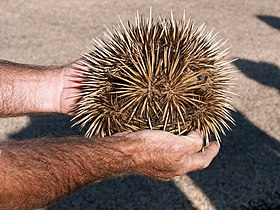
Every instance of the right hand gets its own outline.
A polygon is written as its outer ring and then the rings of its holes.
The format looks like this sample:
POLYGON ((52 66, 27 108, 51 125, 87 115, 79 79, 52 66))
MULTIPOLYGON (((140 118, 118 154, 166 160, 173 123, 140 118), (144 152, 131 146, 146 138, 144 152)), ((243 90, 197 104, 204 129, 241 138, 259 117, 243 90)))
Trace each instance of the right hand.
POLYGON ((132 173, 151 177, 157 179, 166 180, 170 180, 171 178, 185 174, 189 172, 199 170, 207 167, 218 153, 220 146, 218 142, 211 142, 210 145, 201 152, 203 144, 203 136, 201 133, 192 131, 186 136, 177 136, 165 131, 145 130, 141 131, 123 134, 126 137, 132 139, 133 149, 132 155, 134 162, 134 166, 132 170, 132 173))
POLYGON ((84 75, 83 75, 82 71, 89 71, 89 68, 85 65, 86 61, 82 58, 64 66, 60 69, 60 73, 61 81, 63 81, 63 83, 62 88, 58 90, 58 95, 60 99, 59 103, 57 106, 57 112, 69 115, 74 115, 73 110, 73 109, 76 105, 76 104, 80 97, 79 94, 81 93, 81 89, 79 85, 83 79, 84 75))

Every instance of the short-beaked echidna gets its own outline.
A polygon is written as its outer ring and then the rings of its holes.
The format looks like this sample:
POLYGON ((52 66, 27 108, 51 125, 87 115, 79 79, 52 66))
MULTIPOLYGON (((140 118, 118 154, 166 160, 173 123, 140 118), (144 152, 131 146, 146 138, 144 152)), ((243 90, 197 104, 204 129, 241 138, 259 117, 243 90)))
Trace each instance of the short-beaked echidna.
POLYGON ((228 122, 234 123, 229 111, 234 109, 231 104, 232 94, 228 89, 231 85, 230 68, 230 60, 225 58, 229 48, 221 50, 226 41, 221 40, 216 41, 217 34, 213 34, 213 31, 204 32, 205 26, 196 27, 192 20, 175 20, 171 12, 171 18, 163 19, 159 17, 155 20, 151 16, 146 19, 137 14, 133 25, 129 20, 127 26, 120 20, 120 24, 111 31, 107 29, 105 33, 105 39, 94 39, 94 49, 90 52, 83 55, 84 63, 90 70, 81 70, 83 78, 79 85, 81 89, 80 99, 74 109, 75 115, 74 120, 83 127, 88 126, 86 138, 96 134, 102 137, 119 132, 134 131, 145 129, 151 129, 164 130, 181 135, 197 129, 202 131, 206 137, 206 144, 209 140, 209 136, 213 134, 220 140, 219 132, 224 133, 224 128, 229 129, 228 122))

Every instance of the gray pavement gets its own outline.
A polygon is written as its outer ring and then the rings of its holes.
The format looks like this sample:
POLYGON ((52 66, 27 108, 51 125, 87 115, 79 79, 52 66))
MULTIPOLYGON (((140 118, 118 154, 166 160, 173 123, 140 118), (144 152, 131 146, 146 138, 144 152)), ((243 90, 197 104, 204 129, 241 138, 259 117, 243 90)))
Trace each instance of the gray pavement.
MULTIPOLYGON (((160 14, 168 18, 171 9, 176 17, 181 17, 185 8, 187 18, 191 17, 199 23, 206 23, 209 29, 213 28, 220 33, 219 37, 229 38, 229 43, 232 47, 231 56, 239 59, 233 64, 242 71, 237 74, 239 80, 235 91, 240 95, 235 98, 234 104, 238 111, 234 115, 237 126, 223 138, 222 148, 219 155, 208 169, 179 177, 168 183, 155 181, 144 177, 126 177, 114 180, 107 180, 86 188, 46 208, 47 210, 66 209, 208 209, 280 209, 280 75, 280 2, 276 0, 258 0, 240 1, 232 0, 224 1, 220 0, 212 1, 207 0, 173 1, 162 0, 154 1, 133 0, 115 1, 97 1, 51 0, 47 1, 39 0, 22 1, 9 0, 0 2, 0 58, 18 62, 43 65, 58 64, 64 64, 77 58, 87 50, 86 46, 90 46, 92 37, 102 37, 103 24, 109 27, 117 23, 118 14, 125 20, 134 18, 137 9, 142 14, 149 15, 149 6, 153 6, 154 15, 160 14)), ((0 119, 0 140, 8 140, 25 139, 44 136, 57 136, 76 135, 80 134, 77 128, 71 129, 68 117, 56 115, 48 116, 28 116, 13 118, 0 119)))

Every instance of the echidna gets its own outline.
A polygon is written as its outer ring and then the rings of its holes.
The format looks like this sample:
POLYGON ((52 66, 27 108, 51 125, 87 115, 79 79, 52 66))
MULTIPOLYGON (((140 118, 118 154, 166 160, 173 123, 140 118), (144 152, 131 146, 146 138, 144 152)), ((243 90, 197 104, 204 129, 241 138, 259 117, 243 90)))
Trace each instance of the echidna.
POLYGON ((234 123, 229 111, 234 109, 231 104, 232 94, 228 89, 231 85, 230 70, 231 61, 225 58, 229 48, 222 50, 222 46, 226 43, 222 40, 216 41, 217 33, 213 35, 213 30, 205 33, 205 26, 196 27, 192 20, 174 20, 172 13, 169 19, 158 18, 154 20, 151 14, 149 18, 145 19, 137 13, 134 24, 129 21, 125 26, 120 18, 120 24, 111 32, 108 28, 104 39, 95 39, 94 49, 90 52, 83 55, 84 65, 88 65, 89 71, 81 70, 84 76, 79 85, 81 89, 80 99, 74 109, 75 115, 74 120, 83 127, 88 125, 86 138, 96 134, 102 137, 119 132, 136 131, 144 129, 151 129, 164 130, 181 135, 197 129, 202 131, 206 137, 206 143, 208 143, 210 134, 214 134, 216 139, 220 140, 219 132, 224 133, 224 128, 230 129, 228 122, 234 123))

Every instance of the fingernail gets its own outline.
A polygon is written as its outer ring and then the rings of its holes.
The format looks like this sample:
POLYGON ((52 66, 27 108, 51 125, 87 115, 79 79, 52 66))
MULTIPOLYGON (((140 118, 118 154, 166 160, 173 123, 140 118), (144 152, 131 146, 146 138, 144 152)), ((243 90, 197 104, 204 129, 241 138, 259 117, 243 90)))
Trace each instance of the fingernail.
POLYGON ((181 137, 188 138, 197 139, 198 136, 195 134, 189 134, 185 136, 183 136, 181 137))

